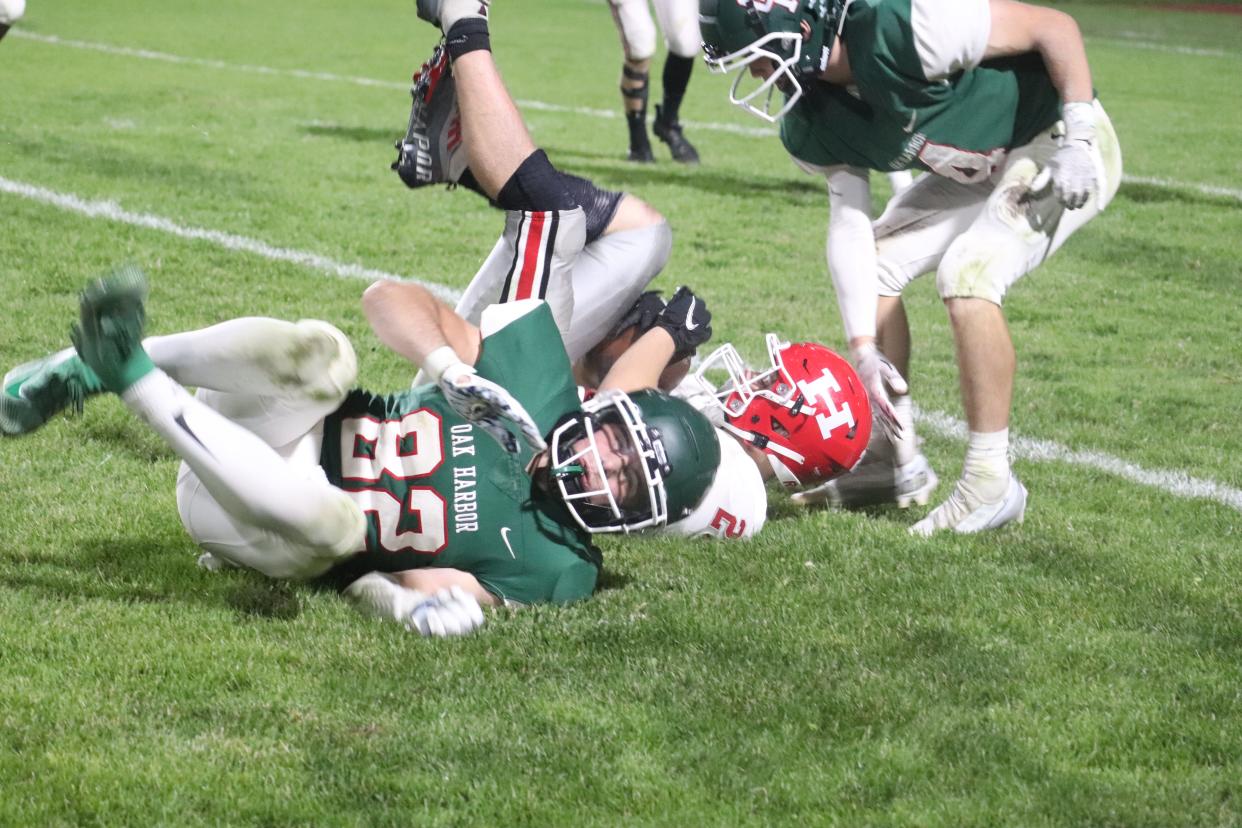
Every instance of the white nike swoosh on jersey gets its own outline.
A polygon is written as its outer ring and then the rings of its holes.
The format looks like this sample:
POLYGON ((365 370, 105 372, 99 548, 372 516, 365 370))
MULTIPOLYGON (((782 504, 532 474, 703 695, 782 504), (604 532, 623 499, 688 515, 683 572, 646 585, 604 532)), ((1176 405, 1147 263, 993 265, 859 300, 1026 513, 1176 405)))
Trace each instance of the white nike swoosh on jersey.
POLYGON ((693 322, 693 313, 697 300, 696 296, 692 301, 686 315, 686 323, 685 325, 686 329, 691 331, 697 329, 698 325, 693 322))
POLYGON ((516 555, 508 539, 508 533, 512 531, 510 527, 502 527, 500 530, 501 537, 512 558, 516 560, 516 555))
POLYGON ((904 128, 905 133, 911 133, 915 125, 917 118, 917 112, 912 112, 910 120, 908 124, 904 128))

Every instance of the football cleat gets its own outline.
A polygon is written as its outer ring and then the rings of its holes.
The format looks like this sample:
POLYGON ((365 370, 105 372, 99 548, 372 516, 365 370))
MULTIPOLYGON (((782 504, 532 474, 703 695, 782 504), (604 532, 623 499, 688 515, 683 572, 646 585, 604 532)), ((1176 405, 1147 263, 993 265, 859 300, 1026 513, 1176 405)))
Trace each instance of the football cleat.
POLYGON ((912 535, 929 536, 937 531, 950 530, 959 533, 972 533, 1000 527, 1011 522, 1023 523, 1028 491, 1011 472, 1004 495, 995 502, 980 502, 973 496, 963 480, 959 480, 949 498, 921 520, 914 524, 909 530, 912 535))
POLYGON ((649 142, 645 142, 641 144, 631 144, 626 160, 635 163, 654 163, 655 157, 649 142))
POLYGON ((833 479, 819 486, 792 495, 793 502, 805 506, 823 504, 841 508, 854 508, 891 503, 903 509, 916 504, 925 506, 938 483, 938 478, 923 454, 919 453, 905 465, 897 465, 889 458, 871 459, 867 457, 850 473, 833 479))
POLYGON ((698 164, 700 159, 696 149, 684 136, 682 127, 679 121, 665 118, 661 104, 655 104, 656 115, 652 129, 653 133, 663 142, 668 145, 674 160, 680 163, 689 164, 698 164))
POLYGON ((0 434, 15 435, 30 433, 45 424, 52 416, 66 409, 81 413, 87 396, 102 392, 104 388, 98 377, 85 365, 71 347, 61 351, 18 366, 4 376, 0 398, 0 434))
POLYGON ((466 169, 468 161, 462 140, 461 120, 448 53, 442 41, 414 77, 411 89, 412 107, 406 135, 395 143, 399 156, 391 166, 408 187, 414 188, 441 183, 455 185, 466 169))
POLYGON ((155 367, 141 345, 145 321, 144 303, 148 290, 145 275, 136 267, 128 265, 92 282, 80 294, 80 320, 73 326, 71 337, 78 354, 107 390, 121 394, 155 367))

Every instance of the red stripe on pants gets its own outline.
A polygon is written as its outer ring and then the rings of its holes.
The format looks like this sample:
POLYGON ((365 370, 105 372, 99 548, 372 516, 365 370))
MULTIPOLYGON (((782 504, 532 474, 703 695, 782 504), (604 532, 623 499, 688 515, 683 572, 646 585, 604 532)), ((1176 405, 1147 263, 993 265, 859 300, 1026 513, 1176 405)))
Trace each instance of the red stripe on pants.
POLYGON ((526 245, 522 267, 516 294, 510 300, 518 300, 532 298, 532 289, 539 261, 540 252, 543 242, 545 218, 547 214, 543 212, 535 212, 530 214, 526 245))

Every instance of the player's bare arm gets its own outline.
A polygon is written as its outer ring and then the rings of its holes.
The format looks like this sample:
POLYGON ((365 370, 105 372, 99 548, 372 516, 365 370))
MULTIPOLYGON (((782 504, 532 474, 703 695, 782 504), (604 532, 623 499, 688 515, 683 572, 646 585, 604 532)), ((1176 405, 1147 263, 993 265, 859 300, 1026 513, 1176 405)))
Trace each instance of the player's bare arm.
POLYGON ((440 385, 449 403, 457 413, 487 431, 510 453, 518 452, 517 439, 507 426, 515 426, 525 442, 537 451, 545 447, 538 427, 523 406, 500 385, 478 376, 472 367, 479 358, 481 338, 479 330, 418 285, 382 280, 371 285, 362 297, 364 312, 377 336, 390 348, 425 370, 430 379, 440 385))
POLYGON ((362 300, 364 313, 375 333, 386 346, 416 365, 423 365, 425 359, 440 347, 451 347, 463 362, 472 364, 477 361, 481 339, 479 329, 459 316, 420 285, 387 280, 374 282, 364 293, 362 300))
POLYGON ((656 318, 652 327, 645 333, 621 356, 604 377, 600 385, 601 389, 635 390, 658 387, 667 368, 674 364, 687 361, 711 336, 711 314, 705 302, 685 286, 679 288, 656 318))
POLYGON ((1093 96, 1092 80, 1083 39, 1075 20, 1069 15, 1055 9, 1031 5, 1013 0, 990 0, 991 28, 984 57, 988 59, 1039 51, 1051 80, 1065 102, 1090 102, 1093 96))
POLYGON ((427 567, 418 569, 407 570, 394 574, 400 586, 428 594, 435 594, 444 589, 459 587, 477 600, 481 605, 496 606, 502 603, 500 599, 481 585, 475 576, 468 572, 450 568, 427 567))

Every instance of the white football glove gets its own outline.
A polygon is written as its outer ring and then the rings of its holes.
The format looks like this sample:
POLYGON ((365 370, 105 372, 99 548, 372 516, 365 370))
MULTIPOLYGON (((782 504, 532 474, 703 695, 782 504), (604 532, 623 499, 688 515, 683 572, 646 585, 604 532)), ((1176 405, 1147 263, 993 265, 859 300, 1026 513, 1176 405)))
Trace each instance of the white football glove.
POLYGON ((421 636, 448 637, 468 634, 484 624, 484 616, 478 601, 457 585, 446 589, 442 589, 416 604, 410 611, 404 622, 407 629, 418 632, 421 636))
POLYGON ((520 402, 500 385, 478 375, 473 367, 460 362, 448 367, 441 375, 439 385, 451 407, 464 418, 484 429, 510 454, 517 453, 519 449, 517 438, 507 429, 506 424, 516 425, 525 441, 534 451, 542 451, 546 446, 537 426, 520 402))
POLYGON ((1083 207, 1092 193, 1098 188, 1098 172, 1091 151, 1095 136, 1095 117, 1093 105, 1085 101, 1063 104, 1063 119, 1067 130, 1059 147, 1031 184, 1032 193, 1041 193, 1051 184, 1055 197, 1068 209, 1073 210, 1083 207))
POLYGON ((901 395, 908 393, 908 385, 897 369, 878 349, 874 343, 867 343, 851 349, 851 357, 861 381, 871 401, 873 412, 887 433, 894 437, 900 436, 902 430, 890 397, 890 393, 901 395))

